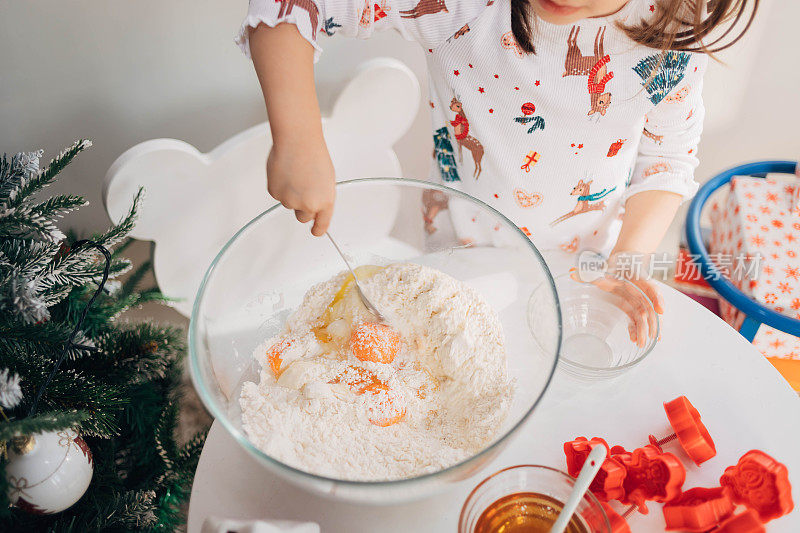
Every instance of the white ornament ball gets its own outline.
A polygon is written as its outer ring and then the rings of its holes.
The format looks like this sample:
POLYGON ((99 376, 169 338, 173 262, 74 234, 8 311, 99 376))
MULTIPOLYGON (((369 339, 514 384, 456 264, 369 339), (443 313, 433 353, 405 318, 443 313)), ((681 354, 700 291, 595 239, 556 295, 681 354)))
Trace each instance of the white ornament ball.
POLYGON ((65 510, 78 501, 88 488, 93 475, 93 463, 91 451, 83 439, 74 430, 60 430, 62 431, 41 433, 33 435, 33 441, 25 449, 15 450, 13 445, 8 447, 9 459, 6 469, 6 475, 9 482, 9 498, 12 504, 25 511, 34 514, 51 514, 65 510))

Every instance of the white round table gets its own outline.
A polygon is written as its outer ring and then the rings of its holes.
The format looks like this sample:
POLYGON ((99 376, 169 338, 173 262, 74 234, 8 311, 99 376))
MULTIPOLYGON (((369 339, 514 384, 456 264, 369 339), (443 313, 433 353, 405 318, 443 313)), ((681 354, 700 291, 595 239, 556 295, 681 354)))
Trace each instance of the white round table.
MULTIPOLYGON (((206 516, 242 519, 265 518, 311 521, 319 523, 324 533, 368 531, 397 532, 454 532, 462 503, 471 489, 484 477, 506 466, 535 463, 565 469, 563 443, 578 436, 599 436, 630 449, 646 444, 649 433, 664 434, 669 427, 661 404, 683 394, 696 406, 716 443, 718 455, 697 468, 674 443, 665 448, 679 456, 688 467, 685 488, 717 486, 722 471, 750 449, 761 449, 787 465, 796 501, 800 492, 800 399, 767 360, 726 323, 689 298, 668 287, 662 286, 666 310, 662 320, 662 340, 644 362, 616 380, 588 385, 578 384, 559 372, 541 405, 497 459, 482 471, 443 494, 423 501, 395 506, 374 507, 340 503, 306 493, 265 470, 238 445, 217 422, 213 424, 199 462, 192 491, 188 519, 188 533, 198 533, 206 516)), ((659 503, 650 505, 650 515, 635 514, 628 520, 633 532, 665 531, 659 503)), ((767 524, 769 533, 800 531, 800 505, 790 514, 767 524)))

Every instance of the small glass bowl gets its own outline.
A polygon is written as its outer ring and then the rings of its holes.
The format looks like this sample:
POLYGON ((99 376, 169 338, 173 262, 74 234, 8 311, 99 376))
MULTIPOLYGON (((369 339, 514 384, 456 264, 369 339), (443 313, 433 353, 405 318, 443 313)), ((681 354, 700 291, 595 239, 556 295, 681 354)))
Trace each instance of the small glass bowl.
MULTIPOLYGON (((563 337, 558 366, 572 376, 585 380, 593 380, 618 376, 642 361, 654 349, 660 335, 660 321, 651 301, 642 290, 630 281, 605 275, 590 281, 581 281, 575 272, 556 276, 555 282, 562 313, 563 337), (630 318, 629 313, 648 318, 653 323, 649 326, 646 319, 642 320, 645 340, 641 343, 632 341, 629 328, 636 328, 634 321, 630 318)), ((535 309, 529 308, 530 327, 535 330, 535 309)), ((534 294, 531 302, 538 301, 534 294)))
MULTIPOLYGON (((547 496, 562 504, 569 498, 574 486, 575 479, 562 471, 542 465, 518 465, 501 470, 488 477, 476 486, 467 498, 460 513, 458 533, 474 533, 479 519, 487 508, 502 498, 517 493, 534 493, 547 496)), ((611 533, 610 523, 602 505, 591 492, 586 492, 574 514, 589 533, 611 533)), ((546 523, 542 522, 542 526, 548 530, 546 523)))

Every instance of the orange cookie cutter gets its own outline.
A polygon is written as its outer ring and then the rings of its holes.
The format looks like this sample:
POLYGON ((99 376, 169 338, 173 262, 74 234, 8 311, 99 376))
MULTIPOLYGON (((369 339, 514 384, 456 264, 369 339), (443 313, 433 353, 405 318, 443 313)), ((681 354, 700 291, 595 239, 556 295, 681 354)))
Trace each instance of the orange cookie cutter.
POLYGON ((666 530, 671 531, 675 530, 693 533, 701 533, 711 530, 728 517, 732 515, 736 507, 732 500, 728 489, 723 487, 707 488, 696 487, 685 491, 675 498, 664 504, 662 510, 666 525, 666 530))
POLYGON ((739 460, 736 465, 728 467, 720 478, 720 484, 730 490, 733 503, 743 504, 757 513, 760 520, 765 523, 791 512, 794 506, 791 495, 791 485, 788 478, 788 468, 764 452, 759 450, 751 450, 744 454, 739 460))
POLYGON ((663 404, 666 415, 673 430, 671 434, 659 439, 652 435, 648 436, 650 443, 660 449, 666 444, 677 439, 684 451, 698 466, 716 455, 716 448, 713 440, 702 421, 698 411, 685 396, 681 396, 663 404))
POLYGON ((631 533, 631 529, 625 518, 617 513, 611 506, 601 501, 600 503, 604 510, 609 521, 611 533, 631 533))
POLYGON ((717 528, 712 530, 713 533, 763 533, 767 532, 758 515, 754 510, 749 509, 741 513, 733 515, 723 521, 717 528))
POLYGON ((623 483, 626 473, 625 468, 619 460, 610 456, 609 447, 604 439, 597 437, 590 439, 578 436, 575 440, 564 443, 564 450, 566 458, 567 470, 570 476, 577 477, 591 450, 596 446, 603 446, 606 450, 606 458, 590 486, 592 493, 600 500, 606 502, 613 499, 618 499, 624 495, 623 483))
POLYGON ((646 501, 653 501, 661 503, 670 501, 679 495, 685 480, 686 472, 684 466, 676 456, 668 452, 664 452, 657 446, 648 445, 636 449, 631 453, 621 453, 615 457, 625 466, 626 476, 623 483, 624 495, 619 501, 624 504, 632 504, 638 507, 639 513, 648 514, 646 501))

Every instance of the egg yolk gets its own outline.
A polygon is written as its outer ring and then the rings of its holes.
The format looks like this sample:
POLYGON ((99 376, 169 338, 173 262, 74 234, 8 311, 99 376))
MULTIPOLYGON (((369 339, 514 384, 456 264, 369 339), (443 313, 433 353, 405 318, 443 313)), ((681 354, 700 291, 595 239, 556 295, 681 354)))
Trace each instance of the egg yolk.
MULTIPOLYGON (((364 308, 356 290, 354 290, 354 279, 352 274, 348 274, 337 292, 320 317, 319 322, 312 330, 319 342, 325 344, 329 343, 338 344, 343 344, 347 341, 347 337, 339 338, 339 334, 328 329, 333 322, 344 321, 347 333, 353 322, 355 310, 364 308)), ((372 265, 363 265, 355 268, 359 281, 363 281, 381 271, 383 267, 372 265)))
POLYGON ((355 395, 369 394, 368 418, 372 424, 382 427, 388 427, 401 421, 405 416, 406 412, 404 399, 402 395, 389 387, 386 383, 382 381, 372 371, 359 367, 348 365, 345 371, 328 383, 344 383, 355 395))
POLYGON ((390 390, 386 390, 372 395, 371 400, 371 404, 368 409, 369 421, 373 424, 380 427, 387 427, 395 424, 401 421, 405 416, 406 412, 404 399, 400 394, 390 390))
POLYGON ((345 371, 328 383, 344 383, 355 394, 360 395, 367 392, 376 393, 382 390, 389 390, 388 385, 382 381, 372 371, 359 367, 350 365, 346 367, 345 371))
POLYGON ((284 339, 272 345, 266 352, 267 358, 271 368, 276 378, 278 378, 281 373, 282 355, 285 350, 291 346, 292 342, 284 339))
POLYGON ((360 360, 381 363, 391 363, 399 351, 401 342, 399 333, 387 325, 375 323, 363 323, 356 327, 352 332, 350 340, 350 347, 354 355, 360 360))

